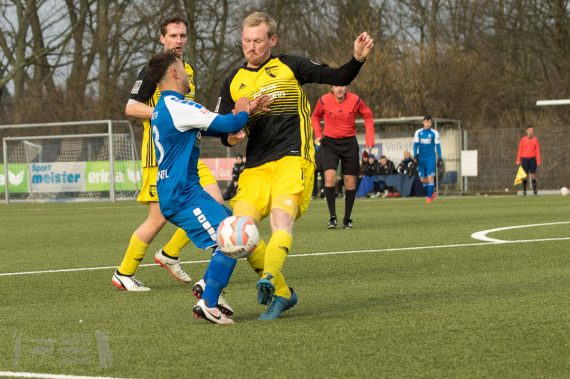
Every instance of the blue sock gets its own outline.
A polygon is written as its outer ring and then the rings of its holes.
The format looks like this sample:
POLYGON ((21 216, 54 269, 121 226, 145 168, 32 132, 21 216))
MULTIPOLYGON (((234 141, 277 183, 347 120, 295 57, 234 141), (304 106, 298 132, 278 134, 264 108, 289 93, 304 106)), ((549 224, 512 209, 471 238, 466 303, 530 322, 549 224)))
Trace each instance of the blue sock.
POLYGON ((216 249, 209 264, 205 275, 206 287, 202 296, 208 307, 212 308, 218 304, 218 299, 223 288, 227 286, 237 262, 237 260, 226 256, 218 250, 216 249))
POLYGON ((422 185, 424 192, 426 195, 427 197, 428 189, 428 184, 426 183, 422 183, 422 185))
POLYGON ((434 184, 433 182, 429 182, 427 185, 427 197, 432 197, 434 190, 434 184))

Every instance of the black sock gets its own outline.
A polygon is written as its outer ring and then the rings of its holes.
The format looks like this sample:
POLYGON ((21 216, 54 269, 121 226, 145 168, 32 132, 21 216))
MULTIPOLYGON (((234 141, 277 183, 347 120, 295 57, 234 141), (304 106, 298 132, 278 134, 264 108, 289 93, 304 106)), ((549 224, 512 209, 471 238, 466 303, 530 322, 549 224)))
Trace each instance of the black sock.
POLYGON ((527 180, 523 180, 522 182, 523 186, 523 191, 526 192, 527 190, 527 185, 528 181, 527 180))
POLYGON ((537 191, 537 181, 536 179, 532 179, 532 184, 534 193, 538 192, 537 191))
POLYGON ((335 203, 336 195, 335 187, 329 187, 325 186, 324 191, 329 211, 331 217, 336 215, 335 203))
POLYGON ((178 260, 179 259, 178 257, 174 257, 168 254, 164 251, 164 250, 163 248, 161 254, 166 257, 172 259, 178 260))
POLYGON ((352 189, 354 190, 346 190, 345 193, 345 212, 344 221, 350 219, 356 195, 356 189, 352 189))

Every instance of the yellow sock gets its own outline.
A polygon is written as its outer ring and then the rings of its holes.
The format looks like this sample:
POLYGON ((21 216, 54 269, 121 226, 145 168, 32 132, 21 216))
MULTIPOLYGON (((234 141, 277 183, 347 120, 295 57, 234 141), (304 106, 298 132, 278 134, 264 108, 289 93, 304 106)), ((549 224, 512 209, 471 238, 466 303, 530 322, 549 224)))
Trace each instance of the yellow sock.
MULTIPOLYGON (((251 255, 247 258, 248 262, 254 271, 262 278, 264 271, 264 267, 265 255, 267 247, 266 243, 261 239, 257 247, 251 255)), ((288 287, 284 277, 280 271, 274 276, 273 280, 275 287, 275 294, 289 299, 291 297, 291 293, 289 287, 288 287)))
POLYGON ((149 245, 140 240, 137 235, 133 233, 128 247, 122 262, 118 269, 118 272, 123 275, 134 275, 134 274, 143 258, 147 249, 149 245))
POLYGON ((190 241, 184 230, 178 227, 177 229, 169 241, 164 245, 163 250, 169 256, 173 258, 179 258, 181 251, 190 241))
POLYGON ((248 262, 254 271, 261 277, 263 276, 263 270, 266 250, 267 246, 264 240, 260 239, 260 240, 256 248, 248 258, 247 257, 248 262))

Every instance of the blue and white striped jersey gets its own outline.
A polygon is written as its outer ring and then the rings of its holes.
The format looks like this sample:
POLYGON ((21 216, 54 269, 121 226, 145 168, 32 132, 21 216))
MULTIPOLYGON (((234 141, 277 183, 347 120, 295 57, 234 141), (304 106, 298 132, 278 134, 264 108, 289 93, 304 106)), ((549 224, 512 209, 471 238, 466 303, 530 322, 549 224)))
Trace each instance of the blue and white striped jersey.
POLYGON ((440 137, 438 131, 431 129, 427 129, 421 128, 416 131, 414 137, 414 157, 421 159, 436 158, 436 150, 437 152, 437 157, 441 158, 440 137))
POLYGON ((158 166, 157 179, 157 187, 161 212, 166 217, 176 213, 183 209, 201 194, 203 190, 199 183, 197 164, 200 153, 201 135, 220 136, 224 134, 236 132, 244 127, 249 117, 246 112, 241 112, 236 115, 231 113, 222 116, 208 110, 200 104, 185 100, 183 95, 174 91, 163 91, 159 101, 154 109, 151 121, 152 130, 158 166))

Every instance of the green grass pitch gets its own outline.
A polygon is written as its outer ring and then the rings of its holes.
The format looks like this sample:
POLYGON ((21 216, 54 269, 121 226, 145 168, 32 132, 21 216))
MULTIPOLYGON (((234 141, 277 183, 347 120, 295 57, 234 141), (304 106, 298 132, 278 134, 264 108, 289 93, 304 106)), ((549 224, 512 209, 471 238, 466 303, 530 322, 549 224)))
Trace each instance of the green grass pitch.
MULTIPOLYGON (((328 214, 324 200, 313 201, 307 214, 295 226, 294 245, 284 270, 288 282, 299 293, 299 304, 274 322, 256 321, 263 308, 256 303, 255 283, 257 278, 246 262, 239 262, 225 296, 236 310, 234 326, 219 326, 191 318, 191 309, 195 302, 189 287, 173 280, 158 266, 141 267, 136 276, 153 290, 147 293, 123 293, 111 285, 112 270, 119 264, 131 234, 146 215, 146 207, 134 203, 12 204, 0 206, 0 373, 17 372, 135 378, 230 377, 432 377, 568 377, 570 369, 570 239, 570 223, 498 231, 488 236, 506 241, 529 240, 523 243, 490 244, 470 238, 473 232, 501 227, 570 221, 570 197, 546 196, 538 197, 438 198, 429 206, 420 199, 357 200, 353 214, 354 230, 326 230, 328 214)), ((143 263, 152 263, 152 254, 169 238, 174 229, 170 225, 154 240, 143 263)), ((192 247, 183 250, 183 261, 204 261, 210 254, 192 247)), ((188 262, 183 267, 196 280, 205 271, 206 263, 188 262)), ((343 202, 336 202, 341 217, 343 202)), ((266 221, 260 231, 267 236, 266 221)))

